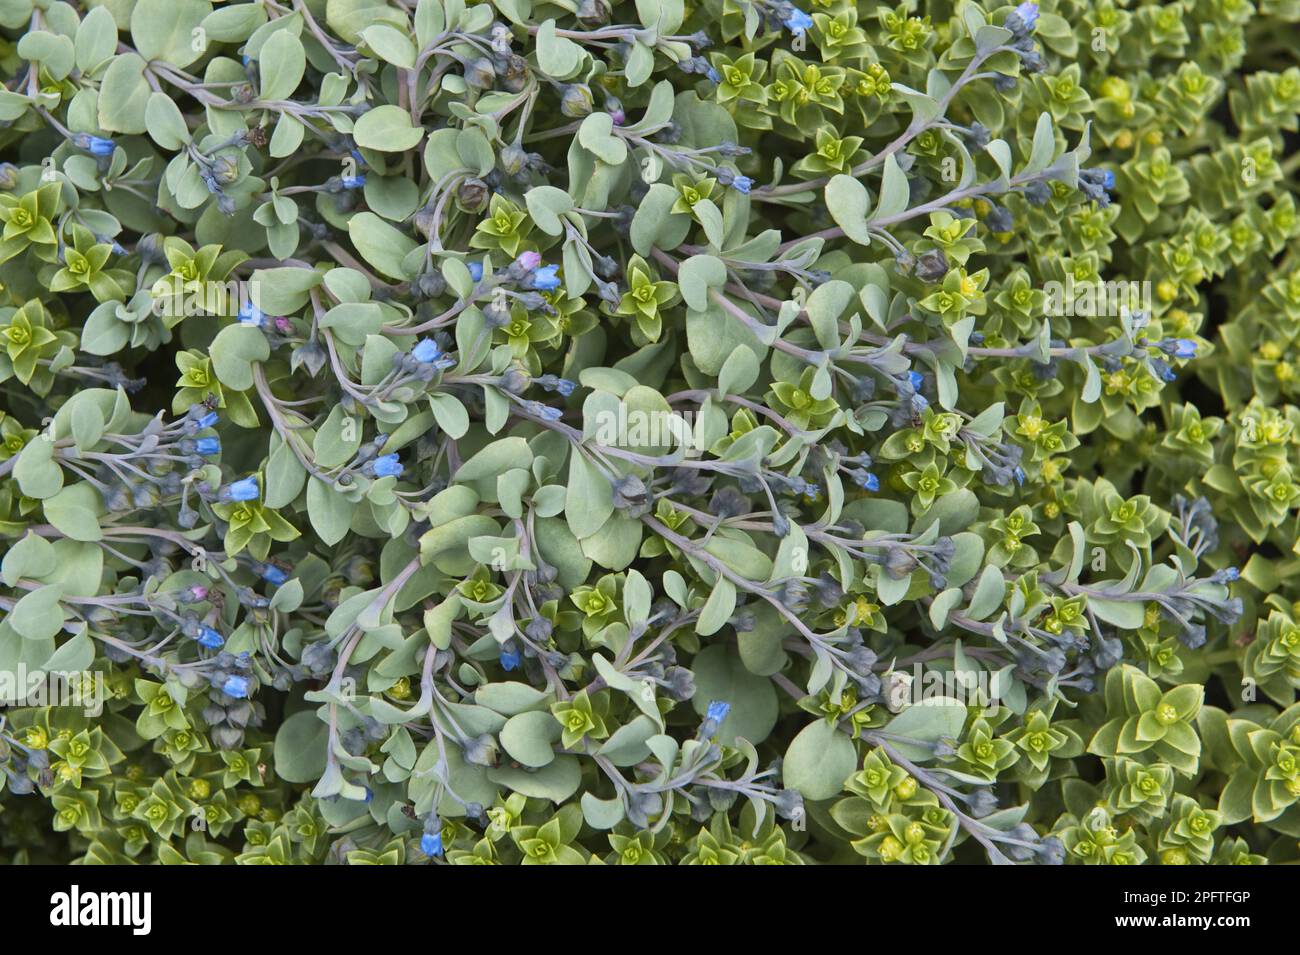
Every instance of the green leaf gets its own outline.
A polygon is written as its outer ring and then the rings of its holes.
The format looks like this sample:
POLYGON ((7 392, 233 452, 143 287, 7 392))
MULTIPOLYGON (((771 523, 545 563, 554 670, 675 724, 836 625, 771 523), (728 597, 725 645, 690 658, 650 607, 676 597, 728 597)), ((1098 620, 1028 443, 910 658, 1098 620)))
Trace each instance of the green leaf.
POLYGON ((31 498, 43 499, 53 497, 63 486, 64 481, 62 468, 54 461, 54 443, 43 433, 28 443, 19 454, 12 472, 23 494, 31 498))
POLYGON ((308 480, 306 497, 309 521, 326 546, 336 544, 344 538, 350 528, 354 506, 339 492, 316 477, 312 477, 308 480))
POLYGON ((213 341, 209 349, 214 371, 223 385, 238 392, 254 387, 253 364, 266 361, 270 355, 270 347, 263 333, 256 327, 240 324, 232 324, 221 330, 213 341))
POLYGON ((444 573, 461 575, 468 574, 474 566, 475 562, 468 552, 468 541, 474 537, 499 535, 500 528, 496 521, 486 515, 474 514, 452 520, 425 533, 420 539, 421 557, 424 563, 431 563, 444 573))
POLYGON ((302 81, 306 67, 306 56, 302 41, 286 28, 273 33, 262 47, 258 55, 260 78, 260 99, 269 102, 289 99, 302 81))
POLYGON ((714 634, 724 626, 735 610, 737 595, 735 585, 725 577, 719 576, 696 622, 695 629, 702 637, 714 634))
POLYGON ((500 732, 500 742, 502 747, 512 759, 524 766, 538 768, 548 765, 556 756, 554 746, 559 741, 561 733, 560 725, 548 711, 532 711, 518 714, 510 718, 500 732))
POLYGON ((613 829, 626 816, 621 798, 601 799, 597 798, 590 792, 584 792, 580 801, 584 820, 593 828, 599 830, 606 830, 613 829))
POLYGON ((708 306, 710 288, 722 288, 727 282, 727 271, 723 262, 715 256, 707 255, 695 255, 684 261, 680 267, 677 280, 683 298, 689 307, 698 310, 703 310, 708 306))
POLYGON ((174 151, 179 149, 190 141, 190 134, 184 118, 174 100, 163 92, 156 92, 151 94, 147 102, 145 118, 149 134, 157 144, 164 149, 174 151))
POLYGON ((580 540, 596 533, 604 524, 613 512, 613 487, 610 481, 591 464, 583 454, 576 452, 570 455, 569 474, 566 491, 565 513, 571 532, 580 540))
POLYGON ((376 24, 360 32, 367 46, 378 56, 387 62, 404 69, 414 69, 416 58, 416 48, 409 38, 390 25, 376 24))
POLYGON ((551 236, 559 236, 563 234, 563 226, 559 217, 575 208, 575 204, 571 196, 565 191, 553 186, 541 185, 532 188, 525 194, 525 202, 530 216, 539 229, 551 236))
POLYGON ((307 302, 310 290, 320 285, 322 278, 321 273, 315 269, 284 267, 254 270, 252 277, 252 297, 254 304, 267 314, 277 315, 290 314, 303 308, 307 302))
POLYGON ((89 542, 101 540, 103 535, 98 518, 103 509, 99 493, 89 484, 81 482, 64 488, 44 502, 44 512, 50 523, 61 532, 73 540, 89 542))
POLYGON ((1022 171, 1022 175, 1040 172, 1050 164, 1054 155, 1056 144, 1051 112, 1043 112, 1038 119, 1027 164, 1022 171))
POLYGON ((130 26, 135 48, 146 61, 161 60, 183 69, 197 60, 206 52, 206 44, 198 42, 195 32, 214 8, 205 0, 137 0, 131 12, 130 26))
POLYGON ((50 673, 76 673, 89 670, 94 661, 96 653, 96 644, 83 627, 82 631, 60 646, 43 664, 43 669, 50 673))
POLYGON ((317 432, 312 446, 315 463, 321 468, 330 469, 338 467, 352 459, 360 447, 362 440, 362 422, 341 406, 335 406, 317 432))
POLYGON ((8 549, 0 563, 0 578, 7 587, 14 588, 21 579, 40 580, 57 568, 57 558, 53 545, 47 540, 29 531, 24 537, 8 549))
POLYGON ((892 719, 884 729, 889 735, 888 746, 909 760, 923 762, 934 758, 933 748, 925 744, 932 744, 944 739, 956 740, 960 738, 967 714, 966 707, 958 701, 947 697, 937 697, 915 702, 892 719), (906 737, 913 742, 900 741, 894 737, 906 737))
POLYGON ((74 37, 76 66, 84 74, 89 75, 113 56, 116 50, 118 31, 111 12, 105 6, 97 6, 90 10, 83 19, 74 37))
POLYGON ((288 717, 276 732, 273 750, 274 769, 276 776, 289 783, 315 783, 325 770, 327 752, 328 728, 314 710, 296 712, 288 717))
POLYGON ((779 708, 776 689, 767 677, 756 675, 749 671, 739 656, 730 647, 711 645, 701 650, 690 665, 695 677, 696 691, 691 703, 697 714, 703 717, 711 701, 723 701, 730 704, 728 715, 719 728, 717 738, 723 745, 735 745, 735 738, 742 738, 756 745, 766 740, 776 724, 779 708))
POLYGON ((872 207, 867 189, 859 180, 847 175, 835 175, 825 188, 825 205, 835 223, 843 230, 846 237, 860 245, 869 245, 871 241, 867 222, 872 207))
POLYGON ((453 439, 459 439, 467 433, 469 428, 469 416, 463 404, 454 396, 448 393, 434 392, 429 395, 430 408, 439 426, 453 439))
POLYGON ((724 245, 725 237, 725 226, 722 212, 711 199, 700 199, 691 209, 700 222, 711 246, 719 249, 724 245))
POLYGON ((1142 601, 1108 599, 1089 595, 1088 606, 1100 620, 1125 630, 1138 630, 1144 626, 1145 607, 1142 601))
POLYGON ((423 138, 425 129, 413 125, 409 113, 397 106, 385 104, 374 108, 364 114, 355 124, 353 135, 359 146, 383 152, 403 152, 415 148, 423 138))
POLYGON ((401 281, 407 279, 402 262, 417 245, 412 239, 371 212, 362 212, 353 216, 348 222, 349 235, 365 261, 389 278, 401 281))
POLYGON ((798 791, 809 800, 821 800, 831 798, 841 791, 844 783, 858 768, 856 747, 846 734, 837 731, 834 725, 821 718, 804 727, 790 744, 785 754, 782 771, 785 786, 798 791))
POLYGON ((819 344, 826 349, 833 349, 840 345, 840 334, 838 321, 850 304, 857 300, 857 292, 850 283, 838 280, 831 280, 820 285, 809 295, 805 305, 805 310, 812 325, 819 344))
POLYGON ((556 80, 567 80, 576 75, 585 56, 581 47, 569 39, 558 36, 556 32, 556 20, 548 19, 540 24, 537 31, 536 44, 538 64, 543 73, 556 80))
POLYGON ((872 217, 872 221, 889 220, 906 210, 910 199, 910 192, 907 179, 898 162, 895 155, 891 153, 885 161, 880 194, 875 212, 872 217))
POLYGON ((1006 591, 1006 585, 1002 570, 995 566, 990 565, 985 567, 981 574, 970 603, 963 615, 975 620, 984 620, 1002 606, 1006 591))
POLYGON ((718 375, 718 391, 721 396, 744 394, 757 380, 760 370, 759 362, 752 351, 746 348, 741 348, 733 352, 725 361, 718 375))
POLYGON ((17 600, 5 620, 20 635, 29 640, 43 640, 51 638, 62 629, 65 619, 65 615, 59 602, 64 593, 58 585, 50 584, 29 592, 17 600))
POLYGON ((122 53, 113 58, 104 74, 98 99, 98 124, 104 131, 128 134, 142 134, 148 129, 147 106, 152 91, 144 76, 146 61, 135 53, 122 53))
POLYGON ((581 765, 576 757, 569 755, 558 755, 553 761, 541 769, 533 770, 503 766, 488 771, 487 775, 490 780, 528 797, 548 800, 556 804, 564 802, 578 789, 582 778, 581 765))
POLYGON ((201 25, 210 40, 226 43, 239 43, 249 39, 257 29, 267 22, 267 14, 260 4, 248 3, 230 5, 216 10, 204 18, 201 25))
POLYGON ((587 116, 578 129, 578 142, 602 161, 611 165, 620 165, 627 159, 627 145, 619 138, 612 135, 613 123, 611 116, 603 112, 596 112, 587 116))

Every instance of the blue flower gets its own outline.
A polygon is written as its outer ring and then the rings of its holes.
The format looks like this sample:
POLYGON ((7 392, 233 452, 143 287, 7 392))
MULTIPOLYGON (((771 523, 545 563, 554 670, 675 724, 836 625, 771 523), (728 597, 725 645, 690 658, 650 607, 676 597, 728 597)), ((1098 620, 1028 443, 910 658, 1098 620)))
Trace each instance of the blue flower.
POLYGON ((737 175, 732 182, 732 186, 739 192, 748 195, 752 189, 753 183, 752 178, 742 175, 737 175))
POLYGON ((1037 3, 1028 0, 1016 6, 1016 12, 1020 17, 1028 31, 1033 30, 1039 18, 1039 7, 1037 3))
POLYGON ((909 372, 909 380, 913 390, 918 391, 921 389, 924 383, 924 376, 919 372, 914 370, 909 372))
POLYGON ((432 857, 441 856, 444 852, 442 841, 442 837, 440 832, 436 833, 426 833, 422 836, 420 846, 422 852, 426 855, 432 857))
POLYGON ((426 338, 419 341, 411 352, 412 357, 422 363, 431 363, 437 360, 441 355, 441 350, 438 344, 434 339, 426 338))
POLYGON ((288 579, 288 575, 284 570, 277 566, 272 564, 264 564, 261 570, 260 576, 268 582, 277 587, 283 585, 288 579))
POLYGON ((246 677, 236 676, 230 676, 223 683, 221 687, 222 692, 229 696, 240 699, 248 697, 249 688, 249 682, 246 677))
POLYGON ((524 408, 525 412, 533 416, 548 421, 559 421, 563 416, 563 409, 552 407, 537 401, 530 401, 525 403, 524 408))
POLYGON ((202 456, 211 456, 219 454, 221 450, 221 446, 219 438, 215 437, 204 437, 198 439, 195 443, 195 449, 198 454, 202 456))
POLYGON ((1021 467, 1017 466, 1013 472, 1013 477, 1018 485, 1023 485, 1026 476, 1025 473, 1021 467))
POLYGON ((237 316, 240 323, 257 327, 263 327, 266 323, 266 316, 257 306, 250 302, 243 305, 240 309, 237 316))
POLYGON ((813 26, 814 22, 810 16, 805 12, 795 7, 793 11, 787 19, 783 21, 783 25, 793 33, 798 34, 802 34, 813 26))
POLYGON ((85 141, 84 148, 93 155, 101 157, 111 156, 116 148, 113 140, 95 136, 88 136, 85 141))
POLYGON ((204 626, 199 629, 197 641, 200 645, 210 649, 219 649, 224 645, 225 641, 221 634, 211 627, 204 626))
POLYGON ((880 487, 879 479, 876 475, 863 469, 859 469, 851 473, 855 482, 859 487, 871 492, 878 492, 880 487))
POLYGON ((1078 187, 1088 199, 1096 202, 1103 208, 1108 206, 1110 202, 1109 190, 1113 189, 1115 185, 1115 176, 1112 170, 1100 168, 1080 169, 1078 176, 1078 187))
POLYGON ((343 177, 341 181, 343 188, 348 189, 358 189, 363 188, 366 184, 366 177, 362 175, 351 176, 343 177))
POLYGON ((1182 338, 1169 340, 1170 355, 1177 359, 1190 359, 1196 357, 1198 347, 1196 342, 1192 340, 1182 338))
POLYGON ((706 78, 715 85, 721 85, 721 77, 717 70, 710 65, 706 73, 706 78))
POLYGON ((1154 373, 1162 380, 1166 382, 1172 382, 1176 380, 1177 376, 1171 366, 1166 362, 1160 359, 1152 358, 1150 364, 1154 373))
POLYGON ((543 291, 553 291, 561 285, 558 275, 558 265, 542 265, 533 272, 531 282, 533 288, 543 291))
POLYGON ((396 477, 401 475, 403 468, 396 453, 392 453, 376 458, 373 463, 373 471, 379 477, 396 477))
POLYGON ((704 719, 700 726, 698 738, 703 740, 708 739, 716 734, 729 713, 731 708, 731 703, 724 701, 713 700, 708 703, 704 719))
POLYGON ((233 501, 247 501, 256 500, 260 495, 257 475, 252 475, 226 486, 226 496, 233 501))
POLYGON ((215 411, 210 411, 198 419, 198 429, 202 430, 213 427, 219 422, 219 414, 215 411))
POLYGON ((468 267, 471 277, 476 283, 481 281, 483 277, 483 266, 481 262, 469 262, 468 267))
POLYGON ((507 671, 512 671, 518 668, 521 662, 521 654, 516 650, 509 650, 501 649, 499 656, 499 661, 503 669, 507 671))
POLYGON ((554 390, 562 396, 567 397, 571 395, 575 389, 576 385, 573 381, 564 378, 560 378, 556 383, 554 390))

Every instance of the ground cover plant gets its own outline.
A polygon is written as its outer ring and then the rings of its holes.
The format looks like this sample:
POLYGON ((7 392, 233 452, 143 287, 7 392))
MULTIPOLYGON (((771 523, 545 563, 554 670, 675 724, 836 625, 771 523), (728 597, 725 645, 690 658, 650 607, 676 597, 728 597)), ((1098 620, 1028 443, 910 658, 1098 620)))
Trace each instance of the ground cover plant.
POLYGON ((0 858, 10 862, 314 864, 1177 864, 1295 862, 1300 854, 1300 464, 1297 0, 1047 0, 1021 3, 851 0, 256 0, 0 1, 0 858))

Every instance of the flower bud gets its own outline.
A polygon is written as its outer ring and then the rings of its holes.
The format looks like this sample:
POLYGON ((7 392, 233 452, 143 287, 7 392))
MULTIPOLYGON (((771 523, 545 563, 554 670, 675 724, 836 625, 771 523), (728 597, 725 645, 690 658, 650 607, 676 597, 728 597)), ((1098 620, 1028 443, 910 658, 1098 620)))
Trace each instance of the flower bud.
POLYGON ((561 100, 561 114, 571 118, 584 118, 592 112, 594 104, 593 96, 589 87, 584 84, 570 84, 564 88, 561 100))
POLYGON ((491 61, 484 57, 479 57, 468 64, 465 68, 464 77, 466 82, 471 88, 480 89, 491 89, 495 83, 496 72, 491 61))
POLYGON ((482 211, 487 205, 491 195, 491 191, 483 180, 476 178, 471 178, 463 181, 457 188, 456 201, 459 208, 464 212, 476 214, 482 211))

